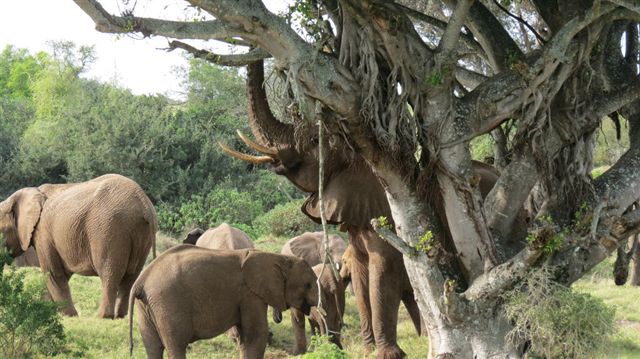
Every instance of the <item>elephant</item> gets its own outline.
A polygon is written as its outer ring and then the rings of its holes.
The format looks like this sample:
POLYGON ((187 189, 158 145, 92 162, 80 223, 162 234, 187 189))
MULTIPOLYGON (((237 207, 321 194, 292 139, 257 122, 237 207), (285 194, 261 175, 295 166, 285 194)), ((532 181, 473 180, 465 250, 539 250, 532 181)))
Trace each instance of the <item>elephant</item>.
MULTIPOLYGON (((133 315, 134 300, 138 307, 137 319, 148 358, 162 358, 165 348, 172 359, 184 358, 188 344, 197 340, 218 336, 235 325, 239 330, 240 358, 263 358, 268 338, 267 309, 268 305, 283 311, 291 307, 299 310, 308 315, 319 300, 315 274, 309 266, 299 258, 251 249, 233 250, 215 250, 183 244, 166 251, 150 264, 141 274, 131 289, 129 309, 133 315)), ((132 348, 132 314, 129 321, 130 335, 130 348, 132 348)))
MULTIPOLYGON (((324 254, 322 250, 324 232, 306 232, 286 242, 281 251, 281 254, 292 255, 303 259, 312 267, 323 262, 324 254)), ((341 264, 341 259, 344 252, 347 247, 343 239, 336 235, 329 235, 329 249, 332 254, 333 261, 337 266, 339 271, 341 264)))
MULTIPOLYGON (((323 200, 327 223, 338 225, 340 229, 347 232, 354 252, 351 268, 351 282, 355 293, 363 340, 368 348, 377 347, 377 357, 386 359, 401 358, 406 355, 398 345, 396 332, 398 307, 406 291, 404 285, 408 280, 402 254, 381 238, 373 229, 370 222, 374 218, 385 217, 393 224, 391 212, 383 186, 364 159, 338 136, 331 136, 331 146, 325 146, 324 161, 323 200)), ((276 174, 283 175, 297 187, 309 195, 301 210, 314 221, 320 222, 318 144, 317 128, 311 126, 295 128, 293 124, 280 121, 271 112, 264 85, 264 61, 257 61, 247 65, 247 86, 249 126, 255 138, 255 142, 238 132, 242 141, 262 155, 257 156, 240 153, 221 143, 221 148, 231 156, 255 164, 270 164, 276 174)), ((484 197, 497 181, 499 174, 493 167, 479 162, 473 162, 473 169, 477 175, 481 192, 484 197)), ((437 212, 446 230, 447 218, 441 207, 437 212)), ((441 206, 440 193, 435 191, 432 203, 441 206)), ((287 108, 288 114, 293 117, 300 115, 294 106, 287 108)), ((414 311, 411 317, 417 328, 421 319, 414 311)))
POLYGON ((197 228, 189 232, 183 243, 211 249, 228 249, 226 250, 239 249, 254 248, 251 238, 244 232, 226 223, 222 223, 218 227, 208 229, 207 231, 197 228))
MULTIPOLYGON (((319 279, 323 305, 326 314, 325 318, 316 310, 312 311, 309 321, 313 335, 317 332, 323 335, 330 335, 331 341, 341 348, 340 333, 342 326, 342 317, 344 313, 345 293, 345 286, 338 278, 334 278, 333 271, 328 267, 323 270, 323 254, 322 250, 323 232, 306 232, 301 235, 293 238, 286 242, 281 251, 282 255, 291 255, 302 259, 311 266, 319 279)), ((306 352, 305 318, 303 314, 296 310, 292 309, 291 316, 292 325, 296 342, 293 355, 299 355, 306 352)), ((346 248, 344 241, 338 235, 329 235, 329 246, 333 261, 337 266, 339 271, 342 261, 342 255, 346 248)), ((277 324, 283 319, 280 312, 273 310, 273 319, 277 324)))
MULTIPOLYGON (((312 268, 320 283, 320 291, 322 298, 322 307, 325 313, 321 313, 316 307, 312 308, 308 318, 312 335, 320 334, 321 335, 329 336, 330 341, 342 349, 341 338, 341 331, 343 324, 343 318, 345 307, 345 286, 339 278, 335 278, 331 269, 321 264, 317 264, 312 268)), ((291 308, 291 319, 295 340, 294 355, 300 355, 306 352, 307 344, 305 330, 305 316, 300 310, 291 308)))
POLYGON ((34 247, 29 247, 24 253, 15 258, 13 265, 17 267, 41 267, 34 247))
POLYGON ((130 289, 144 265, 147 256, 155 240, 155 235, 158 228, 155 209, 147 196, 137 183, 123 176, 115 174, 107 174, 85 182, 66 184, 46 184, 36 188, 31 187, 18 190, 0 204, 0 230, 6 238, 5 245, 14 258, 33 247, 39 260, 39 266, 48 276, 47 286, 51 299, 57 302, 64 302, 63 313, 70 316, 78 316, 72 300, 68 282, 73 273, 88 276, 99 276, 101 281, 102 293, 98 316, 102 318, 124 317, 127 313, 127 303, 130 289))

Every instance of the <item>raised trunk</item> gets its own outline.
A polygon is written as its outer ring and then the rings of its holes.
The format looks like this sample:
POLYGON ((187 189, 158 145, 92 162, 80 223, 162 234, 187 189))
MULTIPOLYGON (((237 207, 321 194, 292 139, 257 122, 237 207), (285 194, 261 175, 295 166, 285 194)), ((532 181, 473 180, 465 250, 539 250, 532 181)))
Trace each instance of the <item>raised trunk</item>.
POLYGON ((272 147, 280 145, 292 145, 294 142, 294 129, 292 125, 283 123, 277 120, 271 111, 268 103, 267 96, 264 86, 264 65, 262 60, 247 65, 247 84, 248 110, 249 124, 253 134, 259 143, 266 146, 272 147))

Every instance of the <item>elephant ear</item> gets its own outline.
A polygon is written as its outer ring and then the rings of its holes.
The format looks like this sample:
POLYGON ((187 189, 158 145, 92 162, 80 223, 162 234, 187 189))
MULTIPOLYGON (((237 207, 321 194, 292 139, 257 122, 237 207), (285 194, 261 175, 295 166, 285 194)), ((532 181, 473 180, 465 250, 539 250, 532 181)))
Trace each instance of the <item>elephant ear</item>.
POLYGON ((285 287, 286 278, 285 274, 292 265, 292 261, 288 260, 286 256, 254 250, 248 250, 242 264, 242 273, 244 281, 250 291, 276 310, 281 311, 285 311, 287 307, 285 296, 286 285, 285 287))
MULTIPOLYGON (((330 224, 339 224, 343 223, 359 227, 366 228, 370 226, 370 219, 382 216, 391 219, 391 213, 385 193, 378 179, 369 168, 363 165, 353 165, 339 172, 333 174, 325 186, 323 198, 327 220, 330 224)), ((320 208, 317 193, 313 193, 303 205, 302 211, 315 221, 320 224, 320 208)))
POLYGON ((14 194, 15 198, 13 210, 20 245, 23 251, 27 251, 31 243, 34 230, 39 221, 43 205, 45 201, 45 197, 40 191, 35 188, 25 188, 14 194))

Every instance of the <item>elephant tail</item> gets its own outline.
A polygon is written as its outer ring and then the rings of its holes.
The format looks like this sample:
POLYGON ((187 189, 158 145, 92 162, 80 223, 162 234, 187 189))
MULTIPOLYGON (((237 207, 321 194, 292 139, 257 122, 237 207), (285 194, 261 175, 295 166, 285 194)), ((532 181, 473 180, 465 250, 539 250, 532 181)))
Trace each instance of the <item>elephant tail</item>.
MULTIPOLYGON (((142 296, 142 289, 140 284, 138 280, 136 280, 131 289, 129 299, 128 305, 129 321, 129 350, 130 356, 133 356, 133 321, 134 307, 134 303, 136 299, 140 299, 142 296)), ((154 247, 155 250, 155 244, 154 247)))

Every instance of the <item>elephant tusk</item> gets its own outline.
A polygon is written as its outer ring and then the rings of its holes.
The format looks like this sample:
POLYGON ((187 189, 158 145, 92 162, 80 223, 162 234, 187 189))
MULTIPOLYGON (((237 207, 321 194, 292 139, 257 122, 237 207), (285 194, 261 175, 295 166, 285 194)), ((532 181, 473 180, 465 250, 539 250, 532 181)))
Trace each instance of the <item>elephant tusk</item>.
POLYGON ((275 160, 269 156, 255 156, 242 153, 234 150, 222 143, 218 142, 218 144, 224 152, 235 158, 239 159, 243 161, 252 163, 257 164, 271 163, 275 160))
POLYGON ((247 145, 257 151, 263 154, 270 155, 268 156, 273 156, 277 155, 277 150, 259 144, 253 141, 249 138, 244 135, 240 130, 236 130, 237 134, 242 141, 247 145))

